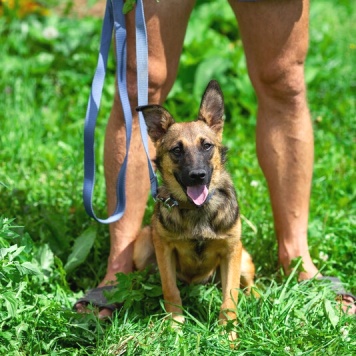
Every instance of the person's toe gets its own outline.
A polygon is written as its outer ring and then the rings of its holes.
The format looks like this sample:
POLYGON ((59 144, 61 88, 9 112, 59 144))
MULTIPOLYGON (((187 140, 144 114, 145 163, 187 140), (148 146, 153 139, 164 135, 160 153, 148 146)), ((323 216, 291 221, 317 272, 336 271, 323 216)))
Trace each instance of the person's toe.
POLYGON ((76 303, 74 309, 75 307, 75 310, 79 313, 90 313, 90 310, 88 308, 86 303, 76 303))
POLYGON ((98 314, 99 319, 104 319, 111 318, 113 314, 113 311, 111 309, 107 308, 104 308, 100 309, 100 310, 98 314))
POLYGON ((353 315, 355 315, 356 313, 356 307, 354 298, 348 295, 344 295, 341 297, 342 307, 343 311, 348 314, 353 315))

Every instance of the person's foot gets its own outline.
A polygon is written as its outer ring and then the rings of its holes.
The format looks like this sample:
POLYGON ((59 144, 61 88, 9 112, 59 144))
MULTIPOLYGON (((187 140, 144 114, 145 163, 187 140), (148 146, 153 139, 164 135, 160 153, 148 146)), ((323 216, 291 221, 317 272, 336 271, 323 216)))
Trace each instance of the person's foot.
MULTIPOLYGON (((91 292, 89 290, 82 299, 89 299, 92 305, 98 305, 96 312, 98 318, 103 319, 111 317, 115 308, 111 305, 107 308, 104 306, 108 303, 105 303, 106 299, 98 289, 109 286, 112 286, 117 284, 116 274, 121 272, 127 274, 133 271, 133 240, 131 236, 136 236, 135 234, 125 235, 121 231, 117 232, 114 228, 115 223, 110 225, 111 232, 111 236, 115 236, 118 237, 111 242, 111 248, 108 260, 107 271, 105 276, 103 279, 94 290, 94 293, 98 293, 98 295, 91 293, 88 298, 84 298, 91 292), (105 302, 95 303, 95 297, 105 302)), ((79 300, 73 308, 79 313, 90 313, 94 310, 88 307, 89 302, 79 300)))
MULTIPOLYGON (((120 233, 116 234, 113 224, 110 226, 111 230, 111 234, 120 236, 120 237, 111 242, 111 251, 108 260, 107 271, 105 276, 95 289, 96 289, 108 286, 112 286, 117 284, 116 274, 121 272, 127 274, 133 271, 133 245, 131 235, 127 235, 120 233), (128 244, 118 246, 114 242, 120 243, 124 242, 128 244)), ((103 319, 111 317, 115 309, 110 306, 107 309, 104 305, 107 303, 101 303, 102 305, 95 309, 98 317, 98 318, 103 319)), ((74 307, 78 313, 91 313, 93 309, 88 307, 89 302, 82 302, 79 300, 74 307)), ((91 304, 95 305, 94 300, 91 304)), ((91 291, 88 291, 87 295, 91 291)))
POLYGON ((99 319, 103 319, 110 318, 116 308, 112 305, 106 305, 106 300, 103 294, 103 290, 105 290, 105 287, 110 287, 115 285, 117 281, 109 280, 104 279, 98 286, 98 287, 91 290, 86 293, 86 295, 77 302, 74 307, 78 313, 92 313, 93 309, 88 307, 89 305, 89 300, 94 307, 96 307, 96 312, 95 312, 99 319))
MULTIPOLYGON (((312 261, 309 252, 303 256, 296 256, 292 257, 285 252, 279 252, 279 262, 283 269, 286 274, 290 274, 292 269, 291 264, 294 259, 298 257, 302 257, 303 261, 303 271, 298 274, 298 280, 301 281, 310 279, 315 278, 322 278, 322 275, 312 261)), ((356 300, 349 294, 337 293, 336 291, 337 295, 337 299, 342 303, 342 308, 345 313, 352 315, 356 315, 356 300)))
MULTIPOLYGON (((104 278, 98 285, 96 288, 100 288, 108 286, 112 286, 116 284, 116 273, 119 273, 120 271, 115 272, 113 268, 111 267, 112 265, 109 260, 109 263, 107 273, 104 278)), ((99 319, 101 319, 110 318, 112 315, 114 310, 115 309, 110 306, 109 308, 103 307, 97 307, 96 309, 96 313, 99 319)), ((74 305, 75 310, 79 313, 90 313, 94 310, 92 308, 88 308, 88 302, 80 301, 74 305)), ((96 303, 91 303, 94 304, 96 303)))

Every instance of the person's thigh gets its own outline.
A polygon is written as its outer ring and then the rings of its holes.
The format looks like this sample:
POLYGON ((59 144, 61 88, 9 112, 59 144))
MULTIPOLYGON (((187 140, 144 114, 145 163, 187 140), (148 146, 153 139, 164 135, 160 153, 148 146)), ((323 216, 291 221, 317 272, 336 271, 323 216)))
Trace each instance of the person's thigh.
MULTIPOLYGON (((149 51, 149 90, 150 102, 157 102, 161 103, 164 100, 172 86, 176 77, 180 57, 183 45, 186 30, 190 14, 195 4, 195 0, 164 0, 160 1, 152 0, 144 0, 144 7, 146 22, 149 51)), ((134 10, 127 15, 128 39, 128 86, 131 96, 135 96, 136 88, 136 62, 134 16, 134 10)))
POLYGON ((263 0, 250 2, 234 0, 229 0, 230 4, 237 17, 245 51, 250 77, 260 101, 268 88, 268 95, 277 97, 281 95, 294 97, 304 90, 304 63, 308 47, 309 0, 263 0))

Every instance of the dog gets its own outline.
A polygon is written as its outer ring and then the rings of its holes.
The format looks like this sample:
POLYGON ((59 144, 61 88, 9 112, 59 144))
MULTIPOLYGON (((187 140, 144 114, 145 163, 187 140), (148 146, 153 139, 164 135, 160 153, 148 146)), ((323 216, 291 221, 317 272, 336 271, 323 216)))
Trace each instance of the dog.
POLYGON ((177 123, 169 112, 160 105, 139 106, 136 110, 142 112, 147 126, 148 134, 156 147, 156 158, 155 163, 162 179, 163 183, 158 192, 151 225, 143 229, 137 238, 134 248, 134 264, 140 271, 156 258, 160 274, 166 311, 172 315, 173 320, 183 324, 182 305, 180 293, 177 287, 176 278, 189 283, 205 283, 219 268, 223 295, 219 318, 222 324, 226 324, 227 320, 237 320, 236 309, 240 284, 249 292, 253 284, 255 269, 252 259, 242 245, 240 213, 236 194, 231 178, 224 166, 227 150, 222 143, 224 107, 223 94, 217 81, 210 81, 202 97, 198 118, 194 121, 177 123))

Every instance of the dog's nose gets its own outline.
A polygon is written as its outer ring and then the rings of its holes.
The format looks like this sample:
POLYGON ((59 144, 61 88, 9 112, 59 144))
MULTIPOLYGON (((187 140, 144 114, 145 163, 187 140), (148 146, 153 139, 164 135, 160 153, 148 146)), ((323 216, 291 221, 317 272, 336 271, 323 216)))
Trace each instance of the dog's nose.
POLYGON ((189 172, 189 177, 194 180, 203 180, 206 176, 206 171, 203 169, 197 169, 189 172))

